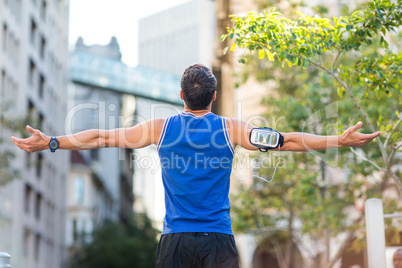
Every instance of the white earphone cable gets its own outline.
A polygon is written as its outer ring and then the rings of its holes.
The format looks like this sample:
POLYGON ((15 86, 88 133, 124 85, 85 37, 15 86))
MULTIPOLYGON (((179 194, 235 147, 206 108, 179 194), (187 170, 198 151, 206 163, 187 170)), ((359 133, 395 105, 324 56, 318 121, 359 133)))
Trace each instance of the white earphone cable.
MULTIPOLYGON (((272 182, 278 166, 280 162, 280 156, 279 159, 275 166, 273 173, 273 174, 270 180, 268 180, 260 176, 256 175, 252 175, 252 178, 257 178, 262 180, 268 183, 272 182)), ((232 171, 234 175, 235 175, 237 179, 240 179, 237 175, 233 168, 232 167, 232 171)), ((278 155, 279 157, 280 150, 280 146, 279 144, 278 151, 278 155)))

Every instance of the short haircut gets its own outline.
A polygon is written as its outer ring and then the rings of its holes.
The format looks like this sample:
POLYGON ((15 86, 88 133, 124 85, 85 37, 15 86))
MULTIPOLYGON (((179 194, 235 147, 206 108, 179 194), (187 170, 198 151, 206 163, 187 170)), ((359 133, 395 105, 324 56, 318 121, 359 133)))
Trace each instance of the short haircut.
POLYGON ((183 74, 181 80, 181 87, 183 94, 184 100, 189 108, 193 110, 199 110, 206 109, 211 102, 214 94, 217 83, 216 79, 211 70, 207 67, 201 64, 194 64, 186 69, 183 74))

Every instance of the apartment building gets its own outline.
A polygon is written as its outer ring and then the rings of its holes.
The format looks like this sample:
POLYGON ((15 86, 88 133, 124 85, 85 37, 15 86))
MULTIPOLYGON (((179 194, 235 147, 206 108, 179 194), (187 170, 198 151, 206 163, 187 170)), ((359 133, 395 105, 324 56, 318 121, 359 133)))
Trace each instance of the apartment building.
MULTIPOLYGON (((69 5, 69 0, 2 0, 0 6, 0 102, 11 104, 6 112, 2 111, 2 116, 15 122, 25 117, 30 119, 30 124, 39 128, 45 133, 53 135, 64 135, 64 117, 67 107, 68 50, 67 46, 69 5)), ((11 144, 9 139, 10 135, 21 136, 23 133, 11 132, 2 125, 0 134, 5 140, 2 149, 12 151, 15 156, 11 166, 19 172, 19 176, 5 185, 0 186, 0 250, 12 255, 12 267, 35 267, 46 268, 63 267, 64 253, 64 238, 63 234, 65 217, 65 185, 69 168, 68 152, 58 151, 52 154, 49 150, 38 153, 29 153, 20 150, 11 144)))
POLYGON ((138 40, 139 44, 138 53, 138 65, 181 76, 187 67, 195 63, 202 63, 211 68, 214 57, 215 33, 215 7, 214 1, 206 0, 192 0, 157 13, 144 18, 139 21, 139 31, 138 40))
MULTIPOLYGON (((86 240, 90 241, 93 230, 101 225, 106 221, 124 221, 133 215, 132 170, 129 156, 129 150, 117 148, 104 148, 81 151, 72 151, 70 157, 71 167, 67 184, 67 215, 65 235, 67 248, 71 252, 79 248, 82 237, 86 240)), ((121 56, 117 40, 113 37, 107 46, 97 45, 86 46, 82 38, 79 38, 70 56, 71 61, 70 72, 71 81, 69 87, 69 110, 67 115, 69 127, 69 132, 74 133, 90 129, 111 129, 120 127, 120 119, 122 115, 123 95, 118 88, 112 86, 106 88, 95 82, 84 83, 76 80, 77 67, 82 66, 79 62, 89 58, 93 63, 110 62, 118 67, 123 65, 120 60, 121 56)), ((86 72, 78 71, 82 74, 92 76, 88 73, 92 71, 101 75, 113 71, 113 67, 107 68, 98 68, 93 64, 86 72)))

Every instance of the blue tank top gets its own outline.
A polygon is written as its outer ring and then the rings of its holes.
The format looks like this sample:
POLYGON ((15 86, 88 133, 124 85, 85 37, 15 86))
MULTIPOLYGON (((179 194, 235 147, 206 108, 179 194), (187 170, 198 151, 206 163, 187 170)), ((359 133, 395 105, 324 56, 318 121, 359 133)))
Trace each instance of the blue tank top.
POLYGON ((230 215, 230 204, 229 199, 230 177, 234 152, 226 128, 226 120, 222 117, 211 113, 198 117, 191 113, 182 113, 166 119, 157 148, 160 159, 165 196, 166 214, 164 220, 162 234, 185 232, 215 232, 232 234, 230 215))

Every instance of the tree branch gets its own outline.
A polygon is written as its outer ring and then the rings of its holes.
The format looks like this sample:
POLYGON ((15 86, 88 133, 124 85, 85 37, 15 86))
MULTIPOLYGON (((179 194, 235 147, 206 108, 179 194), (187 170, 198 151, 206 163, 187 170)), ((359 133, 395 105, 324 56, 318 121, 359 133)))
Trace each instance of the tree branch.
POLYGON ((401 190, 402 188, 402 184, 401 182, 394 172, 391 170, 391 166, 389 165, 387 165, 387 169, 388 173, 394 180, 399 191, 400 196, 402 194, 401 190))
MULTIPOLYGON (((341 257, 345 251, 351 244, 355 238, 355 230, 349 230, 345 239, 344 239, 335 255, 334 255, 330 261, 326 266, 326 268, 332 268, 335 264, 341 257)), ((358 218, 357 218, 353 221, 353 225, 358 224, 363 218, 364 214, 362 213, 361 212, 358 218)))
POLYGON ((387 170, 383 168, 382 168, 377 164, 373 161, 369 159, 364 156, 359 154, 353 147, 349 147, 352 152, 353 153, 358 157, 363 160, 368 162, 374 166, 376 168, 381 171, 386 172, 387 172, 387 170))
POLYGON ((387 137, 384 143, 384 147, 386 148, 388 144, 388 142, 392 134, 401 122, 402 120, 402 116, 400 116, 399 120, 395 123, 387 137))
MULTIPOLYGON (((350 90, 350 89, 343 80, 342 80, 333 72, 329 70, 323 66, 310 60, 309 61, 310 63, 315 66, 322 70, 328 74, 335 78, 336 81, 338 81, 352 99, 355 104, 364 118, 370 129, 373 133, 376 132, 376 131, 369 118, 368 115, 355 97, 350 90)), ((378 137, 376 140, 378 144, 382 154, 384 161, 385 165, 388 165, 388 156, 380 139, 378 137)))
POLYGON ((334 67, 340 55, 343 51, 343 49, 340 50, 339 51, 338 49, 337 54, 331 66, 331 70, 333 73, 334 67))
MULTIPOLYGON (((352 99, 355 104, 358 108, 360 112, 369 126, 369 127, 374 134, 375 130, 374 127, 369 119, 368 115, 355 97, 352 93, 350 89, 343 80, 342 80, 333 72, 329 70, 323 66, 317 63, 310 60, 308 62, 317 67, 325 72, 335 78, 336 81, 338 81, 352 99)), ((377 143, 379 146, 381 153, 383 157, 384 163, 386 167, 387 172, 394 180, 397 186, 399 193, 402 194, 402 181, 401 183, 399 176, 398 178, 391 169, 390 167, 390 163, 389 158, 384 146, 379 138, 376 138, 377 143)))
POLYGON ((272 246, 274 250, 275 254, 277 257, 278 263, 280 267, 285 267, 286 265, 286 261, 282 250, 280 245, 276 239, 272 239, 272 241, 270 241, 270 243, 272 246))
POLYGON ((389 161, 391 162, 393 158, 393 155, 394 157, 396 150, 397 152, 397 148, 392 148, 392 150, 389 156, 389 161))

